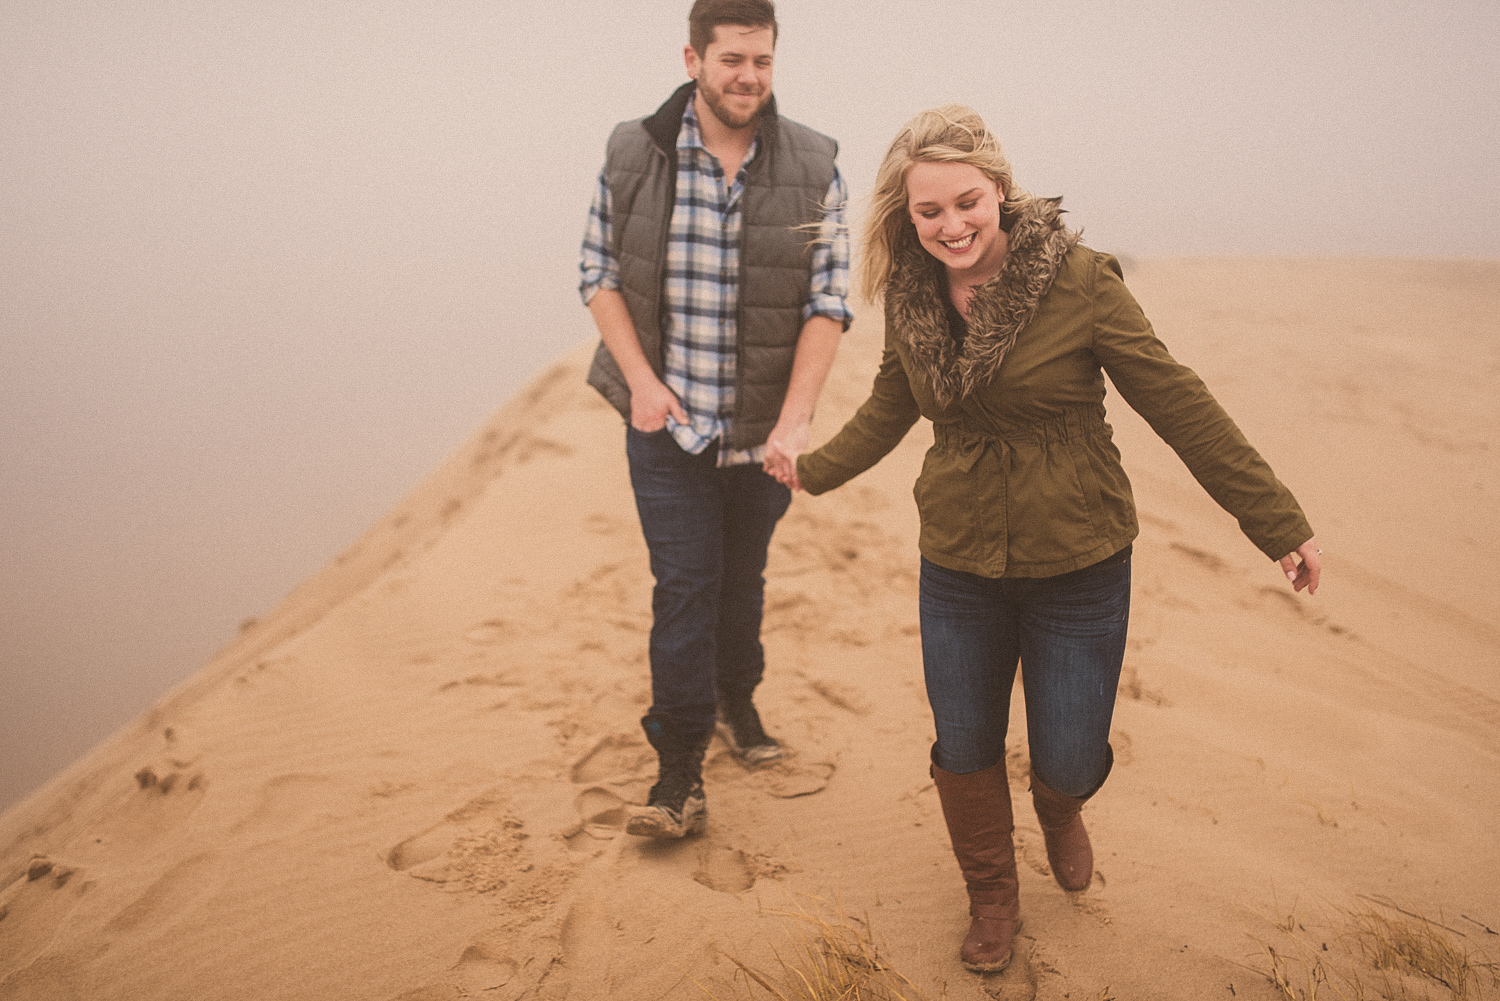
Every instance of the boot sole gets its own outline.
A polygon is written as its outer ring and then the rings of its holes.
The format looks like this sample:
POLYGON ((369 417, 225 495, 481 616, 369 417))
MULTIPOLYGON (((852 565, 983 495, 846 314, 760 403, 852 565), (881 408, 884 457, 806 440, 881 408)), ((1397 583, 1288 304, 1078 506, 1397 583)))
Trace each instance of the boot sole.
POLYGON ((991 963, 978 963, 961 960, 963 966, 972 972, 981 973, 990 973, 999 972, 1007 968, 1011 962, 1013 955, 1013 950, 1000 961, 991 963))
POLYGON ((703 801, 690 799, 684 805, 684 814, 681 820, 676 819, 667 809, 657 806, 642 806, 632 807, 628 816, 625 829, 627 834, 643 837, 672 840, 702 833, 706 826, 706 807, 703 801))

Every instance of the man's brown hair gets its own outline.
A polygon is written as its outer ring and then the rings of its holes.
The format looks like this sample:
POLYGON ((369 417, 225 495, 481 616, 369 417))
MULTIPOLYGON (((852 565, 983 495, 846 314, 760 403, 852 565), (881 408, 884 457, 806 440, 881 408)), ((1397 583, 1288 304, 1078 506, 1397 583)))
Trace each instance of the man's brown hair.
POLYGON ((770 27, 773 31, 773 46, 779 32, 773 0, 696 0, 689 14, 690 34, 690 44, 700 59, 704 57, 707 45, 714 41, 716 28, 720 25, 729 24, 755 28, 770 27))

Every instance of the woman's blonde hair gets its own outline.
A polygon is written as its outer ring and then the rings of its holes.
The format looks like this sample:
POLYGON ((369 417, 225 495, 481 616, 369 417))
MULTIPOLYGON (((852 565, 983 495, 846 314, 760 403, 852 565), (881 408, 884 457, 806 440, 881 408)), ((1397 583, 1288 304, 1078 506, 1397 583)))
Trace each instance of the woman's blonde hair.
POLYGON ((960 104, 949 104, 920 113, 905 124, 891 144, 879 169, 863 228, 858 286, 866 302, 877 302, 883 295, 901 251, 918 244, 915 229, 910 219, 905 178, 910 167, 917 162, 953 162, 973 165, 994 182, 1005 197, 1001 205, 1002 225, 1008 227, 1007 219, 1028 207, 1034 198, 1014 183, 1011 165, 997 140, 974 109, 960 104))

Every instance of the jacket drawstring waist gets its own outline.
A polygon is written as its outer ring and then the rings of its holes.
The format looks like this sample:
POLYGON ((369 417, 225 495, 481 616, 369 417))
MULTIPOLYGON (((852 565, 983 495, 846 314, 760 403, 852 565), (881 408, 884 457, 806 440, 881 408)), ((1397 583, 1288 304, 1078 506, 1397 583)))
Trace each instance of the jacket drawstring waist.
POLYGON ((1102 404, 1081 404, 1066 409, 1052 417, 1029 424, 979 430, 968 426, 962 421, 934 424, 934 445, 939 449, 957 453, 966 472, 973 467, 986 447, 993 448, 1003 465, 1008 467, 1009 452, 1016 444, 1045 445, 1053 442, 1064 443, 1110 431, 1102 404))

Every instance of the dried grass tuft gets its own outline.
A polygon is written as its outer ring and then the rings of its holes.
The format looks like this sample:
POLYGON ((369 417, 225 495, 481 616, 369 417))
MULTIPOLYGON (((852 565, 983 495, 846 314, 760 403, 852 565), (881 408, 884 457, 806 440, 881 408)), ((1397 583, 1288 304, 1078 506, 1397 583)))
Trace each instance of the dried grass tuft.
MULTIPOLYGON (((785 919, 790 944, 789 955, 775 953, 779 974, 758 969, 731 955, 726 955, 746 978, 745 990, 753 1001, 756 987, 778 1001, 924 1001, 921 994, 910 980, 887 963, 873 939, 868 919, 847 915, 840 902, 829 917, 822 901, 814 898, 814 910, 778 911, 768 912, 785 919)), ((708 997, 721 1001, 710 989, 698 984, 708 997)))
POLYGON ((1252 935, 1266 968, 1250 967, 1267 978, 1284 1001, 1377 1001, 1482 1001, 1500 997, 1500 965, 1490 960, 1484 948, 1465 932, 1446 923, 1441 914, 1436 920, 1383 897, 1363 897, 1352 907, 1330 909, 1329 922, 1305 922, 1293 913, 1266 919, 1281 934, 1275 943, 1252 935))

